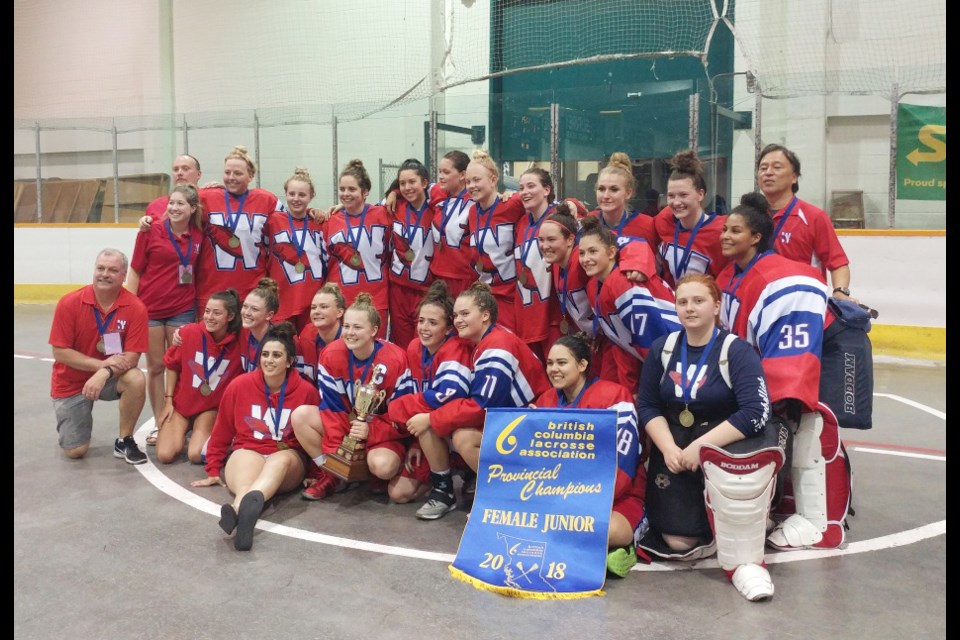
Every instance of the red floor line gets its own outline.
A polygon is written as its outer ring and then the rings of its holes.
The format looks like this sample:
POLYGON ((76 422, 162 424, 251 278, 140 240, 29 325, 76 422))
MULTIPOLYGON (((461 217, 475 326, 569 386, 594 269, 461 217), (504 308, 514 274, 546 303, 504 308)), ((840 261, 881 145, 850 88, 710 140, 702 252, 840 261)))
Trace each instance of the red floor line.
POLYGON ((946 456, 945 450, 916 447, 901 445, 875 443, 862 441, 847 440, 843 440, 844 445, 848 447, 853 446, 871 447, 881 449, 907 451, 917 453, 921 453, 946 456))

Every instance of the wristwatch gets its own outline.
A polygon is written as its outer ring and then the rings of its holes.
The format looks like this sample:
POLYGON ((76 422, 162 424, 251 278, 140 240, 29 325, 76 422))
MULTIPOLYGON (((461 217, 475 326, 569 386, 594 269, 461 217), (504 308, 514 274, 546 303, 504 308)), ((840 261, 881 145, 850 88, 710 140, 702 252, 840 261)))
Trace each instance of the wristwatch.
POLYGON ((837 287, 833 289, 833 293, 837 293, 837 292, 841 293, 846 296, 850 297, 850 291, 848 287, 837 287))

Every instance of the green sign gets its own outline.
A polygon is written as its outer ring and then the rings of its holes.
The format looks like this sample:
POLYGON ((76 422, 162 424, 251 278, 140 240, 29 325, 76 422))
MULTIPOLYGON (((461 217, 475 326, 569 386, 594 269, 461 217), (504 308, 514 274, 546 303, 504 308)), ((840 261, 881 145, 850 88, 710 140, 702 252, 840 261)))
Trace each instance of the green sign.
POLYGON ((937 107, 900 104, 898 109, 896 170, 897 176, 897 198, 917 200, 946 200, 946 140, 945 107, 937 107))

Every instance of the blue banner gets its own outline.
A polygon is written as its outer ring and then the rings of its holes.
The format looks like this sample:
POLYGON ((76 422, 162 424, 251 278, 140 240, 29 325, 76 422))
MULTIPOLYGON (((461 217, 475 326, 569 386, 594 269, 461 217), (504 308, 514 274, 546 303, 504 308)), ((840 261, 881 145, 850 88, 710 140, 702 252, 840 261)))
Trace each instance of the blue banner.
POLYGON ((560 409, 488 409, 480 452, 476 496, 451 572, 455 577, 480 588, 516 597, 549 599, 575 598, 601 594, 606 574, 607 541, 617 468, 617 412, 610 410, 560 409))

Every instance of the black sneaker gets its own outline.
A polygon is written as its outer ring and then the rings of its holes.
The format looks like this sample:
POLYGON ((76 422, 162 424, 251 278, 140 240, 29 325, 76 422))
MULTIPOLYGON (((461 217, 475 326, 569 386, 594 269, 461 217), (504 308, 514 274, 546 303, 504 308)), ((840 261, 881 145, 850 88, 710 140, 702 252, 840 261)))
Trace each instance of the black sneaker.
POLYGON ((477 474, 472 469, 468 468, 462 473, 463 486, 462 489, 464 496, 472 496, 476 493, 477 474))
POLYGON ((417 510, 416 515, 417 518, 425 520, 433 520, 438 519, 457 508, 455 494, 445 492, 434 487, 426 503, 417 510))
POLYGON ((141 451, 132 436, 128 436, 122 439, 118 438, 115 442, 113 455, 118 458, 123 458, 129 464, 135 465, 144 463, 148 460, 146 454, 141 451))

